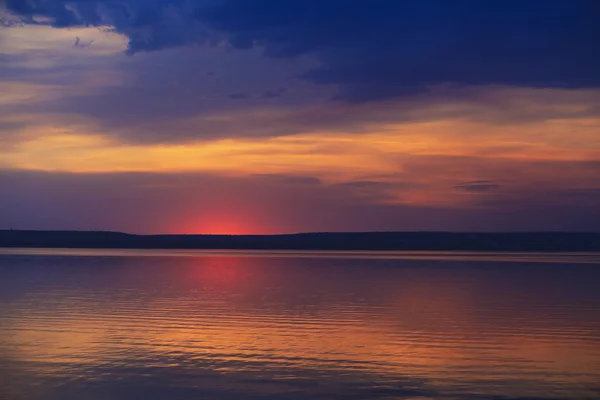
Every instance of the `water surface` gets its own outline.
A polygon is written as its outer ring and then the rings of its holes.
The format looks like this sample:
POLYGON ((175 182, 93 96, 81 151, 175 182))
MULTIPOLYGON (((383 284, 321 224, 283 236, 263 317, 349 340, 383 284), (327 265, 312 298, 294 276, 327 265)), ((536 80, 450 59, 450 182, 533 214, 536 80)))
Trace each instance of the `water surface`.
POLYGON ((26 250, 0 250, 0 400, 233 399, 600 399, 600 254, 372 253, 214 252, 180 251, 26 250))

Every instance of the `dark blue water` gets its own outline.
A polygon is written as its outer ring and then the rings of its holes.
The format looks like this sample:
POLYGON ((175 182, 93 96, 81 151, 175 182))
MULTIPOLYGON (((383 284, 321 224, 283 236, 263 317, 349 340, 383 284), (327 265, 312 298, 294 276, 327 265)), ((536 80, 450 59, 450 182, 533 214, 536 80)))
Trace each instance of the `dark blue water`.
POLYGON ((6 400, 249 399, 600 399, 600 255, 408 253, 280 253, 208 252, 0 250, 0 399, 6 400))

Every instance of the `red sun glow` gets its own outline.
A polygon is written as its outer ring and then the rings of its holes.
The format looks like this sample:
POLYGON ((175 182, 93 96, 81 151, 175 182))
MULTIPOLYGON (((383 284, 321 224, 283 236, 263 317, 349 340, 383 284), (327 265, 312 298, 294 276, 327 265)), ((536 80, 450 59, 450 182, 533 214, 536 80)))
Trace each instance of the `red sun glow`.
POLYGON ((228 235, 261 234, 272 233, 272 229, 266 226, 264 221, 259 221, 259 217, 253 218, 241 213, 225 212, 216 212, 214 213, 206 214, 196 218, 192 221, 185 223, 184 232, 191 234, 205 234, 228 235))

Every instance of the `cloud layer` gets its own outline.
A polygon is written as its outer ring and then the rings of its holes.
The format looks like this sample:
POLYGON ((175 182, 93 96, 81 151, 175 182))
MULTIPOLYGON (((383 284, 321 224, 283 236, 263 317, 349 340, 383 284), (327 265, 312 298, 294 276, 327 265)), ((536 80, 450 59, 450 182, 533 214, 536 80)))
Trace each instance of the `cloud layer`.
POLYGON ((215 44, 225 40, 235 49, 263 48, 267 57, 292 58, 307 54, 316 55, 322 64, 305 72, 302 76, 312 83, 339 86, 338 98, 347 101, 365 101, 406 96, 439 84, 483 85, 496 84, 533 87, 586 88, 600 86, 600 54, 592 50, 600 37, 600 6, 595 0, 535 0, 526 2, 514 0, 492 1, 460 0, 451 2, 439 0, 414 0, 399 2, 395 0, 265 0, 249 2, 244 0, 150 0, 142 2, 135 0, 102 1, 74 0, 8 0, 7 8, 29 22, 37 15, 48 17, 56 27, 107 25, 130 38, 128 53, 158 50, 177 46, 215 44))

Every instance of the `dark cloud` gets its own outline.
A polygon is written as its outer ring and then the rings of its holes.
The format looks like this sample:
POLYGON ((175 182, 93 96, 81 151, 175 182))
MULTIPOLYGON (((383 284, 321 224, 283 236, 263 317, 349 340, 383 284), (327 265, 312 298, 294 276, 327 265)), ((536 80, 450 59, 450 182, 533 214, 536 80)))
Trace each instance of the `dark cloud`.
POLYGON ((299 0, 282 2, 275 0, 248 2, 241 0, 225 0, 197 15, 209 26, 234 38, 243 37, 264 48, 268 56, 287 58, 307 53, 317 54, 323 66, 308 71, 303 77, 318 84, 340 85, 339 99, 361 101, 394 97, 421 91, 435 84, 450 83, 471 85, 492 84, 543 87, 597 87, 600 83, 600 55, 592 50, 600 36, 600 28, 596 22, 600 16, 600 6, 596 1, 582 0, 487 1, 465 0, 453 1, 431 0, 399 1, 393 0, 299 0))
MULTIPOLYGON (((88 94, 67 96, 53 101, 23 103, 5 106, 0 114, 11 119, 20 114, 44 114, 44 120, 51 113, 89 117, 109 135, 123 143, 182 143, 193 141, 235 137, 248 138, 278 137, 317 131, 341 132, 347 134, 367 133, 383 129, 389 124, 398 124, 440 120, 457 120, 457 129, 462 129, 461 123, 470 122, 490 124, 495 128, 505 125, 507 137, 513 141, 516 126, 525 123, 522 134, 529 132, 533 123, 562 119, 597 118, 600 114, 600 95, 591 91, 515 91, 502 88, 483 88, 479 90, 440 89, 439 91, 392 102, 353 104, 332 103, 292 92, 276 101, 262 98, 256 88, 250 88, 246 93, 253 99, 244 101, 232 101, 225 92, 217 85, 210 87, 207 83, 193 79, 168 80, 163 78, 178 71, 173 68, 161 68, 157 58, 152 56, 147 67, 141 67, 135 79, 118 86, 106 87, 88 94), (460 97, 451 101, 447 101, 450 96, 460 97)), ((528 150, 522 144, 492 146, 486 154, 491 156, 528 150)), ((488 133, 483 126, 479 132, 447 131, 458 140, 472 139, 478 135, 484 136, 488 133)), ((77 78, 79 71, 67 69, 64 75, 77 78)), ((29 123, 15 124, 11 121, 10 126, 17 131, 29 123)), ((31 83, 40 80, 44 77, 31 74, 31 83)), ((181 73, 182 77, 189 76, 186 68, 181 73)), ((408 131, 399 127, 398 135, 408 131)), ((185 64, 187 58, 177 57, 185 64)), ((82 75, 74 85, 85 79, 82 75)))
POLYGON ((600 4, 595 0, 459 0, 450 2, 443 0, 262 0, 258 1, 236 0, 115 0, 110 2, 95 0, 8 0, 7 5, 11 11, 25 17, 41 15, 53 18, 55 26, 64 27, 79 25, 109 25, 130 38, 129 52, 150 51, 183 45, 219 43, 224 38, 235 49, 262 47, 268 57, 291 58, 307 54, 316 55, 322 64, 305 72, 303 78, 318 84, 339 86, 338 98, 349 101, 364 101, 397 97, 422 91, 436 84, 482 85, 497 84, 517 86, 575 88, 600 86, 600 53, 595 50, 600 37, 600 4))
POLYGON ((311 176, 288 175, 282 174, 256 174, 251 177, 260 179, 277 183, 282 183, 304 185, 320 185, 322 182, 320 178, 311 176))
POLYGON ((483 180, 479 180, 477 181, 472 181, 459 183, 454 186, 454 188, 464 191, 474 193, 483 193, 492 191, 496 189, 500 188, 500 185, 495 183, 491 181, 483 180))
POLYGON ((65 28, 77 26, 107 26, 116 31, 125 35, 129 38, 129 46, 127 52, 131 54, 143 51, 152 51, 172 47, 176 47, 195 44, 202 44, 210 40, 209 32, 201 26, 193 16, 195 8, 210 1, 162 0, 117 0, 111 1, 93 0, 6 0, 6 6, 9 11, 23 18, 23 22, 30 23, 37 23, 35 17, 43 16, 51 19, 52 27, 65 28))
MULTIPOLYGON (((146 53, 131 58, 120 54, 102 57, 93 55, 93 45, 84 52, 76 52, 68 41, 65 45, 65 63, 39 68, 28 68, 23 65, 40 63, 40 55, 28 53, 0 55, 0 87, 5 83, 42 84, 41 90, 53 86, 53 101, 40 101, 37 97, 30 101, 4 105, 0 111, 0 119, 21 114, 55 114, 88 118, 109 134, 125 142, 175 142, 236 136, 272 136, 274 131, 281 135, 293 133, 291 129, 273 124, 268 115, 254 116, 249 119, 262 119, 254 125, 239 114, 248 109, 264 107, 292 108, 307 102, 315 102, 315 96, 308 90, 298 89, 275 102, 262 96, 266 87, 284 88, 289 82, 289 76, 298 71, 301 66, 273 63, 263 57, 258 50, 243 52, 232 52, 219 48, 185 48, 146 53), (76 53, 83 65, 69 63, 71 50, 76 53), (114 79, 114 84, 97 85, 98 81, 114 79), (214 118, 228 113, 234 114, 237 118, 214 118), (206 74, 217 69, 216 77, 206 74), (248 101, 231 101, 237 99, 248 98, 248 101), (196 122, 183 121, 193 117, 196 122)), ((310 125, 306 119, 303 124, 310 125)))
POLYGON ((390 186, 390 184, 386 182, 370 181, 353 181, 349 182, 346 182, 338 185, 342 186, 354 188, 386 188, 390 186))
MULTIPOLYGON (((32 0, 25 2, 11 0, 6 5, 26 21, 38 24, 33 15, 53 17, 57 26, 109 25, 129 38, 129 53, 139 53, 134 57, 102 57, 84 65, 61 65, 44 68, 22 68, 36 52, 0 55, 0 80, 63 86, 57 100, 6 105, 0 113, 12 117, 19 114, 56 114, 88 118, 108 135, 127 143, 183 142, 228 137, 272 137, 323 130, 350 133, 372 131, 385 124, 439 119, 464 118, 497 124, 600 116, 600 99, 597 92, 579 90, 575 91, 517 93, 488 83, 515 83, 500 79, 481 79, 476 82, 451 78, 436 79, 446 69, 458 73, 454 63, 464 63, 465 76, 502 74, 503 67, 492 68, 485 52, 473 46, 489 34, 489 24, 480 26, 482 38, 475 40, 466 16, 480 15, 489 19, 491 10, 501 9, 495 26, 512 35, 512 21, 519 12, 528 17, 535 11, 545 15, 564 8, 566 23, 556 27, 550 18, 545 28, 539 26, 539 17, 532 18, 530 29, 540 34, 560 29, 567 34, 572 25, 568 16, 590 7, 592 3, 551 1, 544 8, 538 0, 507 11, 493 0, 484 9, 478 1, 469 12, 463 10, 468 1, 447 2, 375 1, 375 7, 357 0, 339 1, 300 1, 168 0, 111 0, 32 0), (382 90, 395 98, 439 83, 455 83, 431 88, 425 93, 374 103, 349 104, 328 102, 339 87, 338 96, 383 99, 382 90), (417 32, 426 32, 431 41, 450 40, 449 44, 433 48, 443 52, 438 59, 427 45, 410 55, 406 52, 417 32), (84 91, 80 89, 110 73, 120 76, 121 82, 84 91), (232 51, 221 44, 230 39, 230 47, 242 47, 233 38, 241 35, 252 38, 252 50, 232 51), (328 85, 313 85, 305 81, 328 83, 319 78, 327 68, 335 79, 328 85), (472 51, 482 56, 474 62, 466 56, 472 51), (486 84, 477 88, 459 84, 486 84), (298 40, 308 41, 303 47, 295 44, 298 40), (194 43, 204 47, 182 47, 194 43), (352 79, 344 80, 347 74, 354 74, 352 79), (178 33, 163 33, 167 28, 178 33)), ((571 79, 570 69, 594 65, 596 51, 587 51, 588 63, 579 63, 577 55, 564 57, 563 79, 571 79)), ((557 67, 557 56, 547 58, 547 65, 539 73, 527 72, 532 80, 557 67)), ((576 49, 585 48, 587 43, 572 35, 576 49)), ((92 55, 96 42, 78 56, 92 55)), ((593 28, 584 28, 588 17, 582 17, 582 27, 593 36, 593 28)), ((524 60, 512 69, 529 68, 524 60)), ((591 74, 576 74, 575 79, 583 79, 591 74)), ((9 130, 17 131, 22 128, 13 124, 9 130)), ((506 36, 497 31, 498 41, 506 36)), ((493 42, 488 52, 495 55, 493 42)), ((0 135, 9 136, 6 129, 0 135)))

